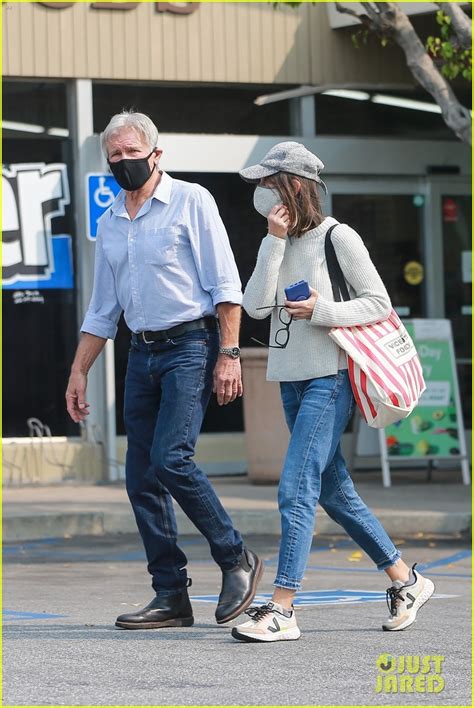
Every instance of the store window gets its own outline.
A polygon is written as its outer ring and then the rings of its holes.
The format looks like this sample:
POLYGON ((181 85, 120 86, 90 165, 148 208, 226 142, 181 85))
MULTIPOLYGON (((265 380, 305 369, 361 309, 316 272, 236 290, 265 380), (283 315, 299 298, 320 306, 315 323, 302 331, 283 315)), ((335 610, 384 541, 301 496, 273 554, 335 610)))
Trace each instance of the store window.
POLYGON ((93 89, 94 113, 94 132, 102 132, 113 114, 118 113, 125 109, 134 109, 150 116, 156 124, 160 132, 219 134, 290 135, 290 124, 289 101, 269 104, 260 108, 254 104, 254 99, 261 94, 278 91, 281 87, 276 85, 247 88, 227 86, 175 85, 136 83, 113 84, 98 82, 94 82, 93 89))
MULTIPOLYGON (((387 137, 403 139, 430 140, 445 140, 456 141, 457 137, 448 127, 440 114, 421 110, 412 110, 402 107, 375 103, 370 100, 354 100, 328 95, 320 94, 315 97, 316 131, 318 136, 326 136, 345 135, 375 138, 376 137, 387 137)), ((393 92, 387 91, 380 96, 380 100, 388 100, 407 99, 429 104, 433 104, 433 98, 425 92, 393 92)), ((466 107, 470 106, 469 95, 463 103, 466 107)))
POLYGON ((77 434, 77 427, 69 418, 65 409, 64 394, 70 365, 77 343, 76 297, 74 267, 74 231, 71 201, 71 152, 66 123, 66 91, 64 82, 3 81, 3 153, 2 186, 3 196, 2 235, 3 341, 3 436, 28 436, 27 418, 36 417, 49 426, 53 435, 77 434))

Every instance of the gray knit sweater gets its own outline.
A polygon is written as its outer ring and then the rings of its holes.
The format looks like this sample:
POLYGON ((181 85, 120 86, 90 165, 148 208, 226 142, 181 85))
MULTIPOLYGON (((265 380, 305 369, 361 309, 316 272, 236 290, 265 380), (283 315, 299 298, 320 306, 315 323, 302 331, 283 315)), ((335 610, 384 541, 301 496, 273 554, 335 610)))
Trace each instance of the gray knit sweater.
POLYGON ((285 299, 284 288, 304 278, 319 294, 311 320, 293 320, 290 326, 290 337, 286 349, 269 349, 267 380, 278 381, 290 381, 305 380, 335 374, 339 369, 347 368, 345 353, 328 337, 328 330, 334 326, 349 326, 372 323, 386 318, 391 310, 391 302, 385 287, 359 235, 351 227, 327 216, 320 225, 298 238, 282 239, 269 234, 263 239, 259 250, 255 269, 245 289, 242 306, 250 316, 257 319, 263 319, 271 314, 270 344, 275 344, 275 331, 283 326, 279 321, 277 308, 265 310, 255 309, 266 305, 283 304, 285 299), (345 302, 334 302, 325 256, 324 247, 326 230, 334 224, 338 224, 331 236, 338 260, 348 285, 351 301, 345 302))

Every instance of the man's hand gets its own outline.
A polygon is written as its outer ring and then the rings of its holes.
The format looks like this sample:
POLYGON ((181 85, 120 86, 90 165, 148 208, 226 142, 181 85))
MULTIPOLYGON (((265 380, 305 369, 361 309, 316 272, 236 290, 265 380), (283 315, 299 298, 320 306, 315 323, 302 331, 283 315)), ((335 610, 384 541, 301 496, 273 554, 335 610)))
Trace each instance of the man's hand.
POLYGON ((87 383, 87 376, 80 372, 71 372, 65 396, 66 397, 67 411, 74 422, 77 423, 84 421, 89 414, 89 405, 86 401, 85 398, 87 383))
POLYGON ((215 367, 213 377, 213 392, 217 394, 217 403, 222 406, 234 401, 237 397, 241 397, 243 393, 240 359, 234 359, 224 354, 220 354, 215 367))
POLYGON ((314 289, 310 287, 311 296, 307 300, 297 301, 292 301, 286 300, 284 301, 286 311, 296 320, 305 319, 311 319, 318 296, 318 292, 314 289))
POLYGON ((87 333, 82 333, 71 369, 71 372, 66 393, 66 401, 68 413, 74 422, 78 423, 85 420, 89 413, 89 405, 85 399, 87 383, 87 373, 105 346, 107 339, 87 333))

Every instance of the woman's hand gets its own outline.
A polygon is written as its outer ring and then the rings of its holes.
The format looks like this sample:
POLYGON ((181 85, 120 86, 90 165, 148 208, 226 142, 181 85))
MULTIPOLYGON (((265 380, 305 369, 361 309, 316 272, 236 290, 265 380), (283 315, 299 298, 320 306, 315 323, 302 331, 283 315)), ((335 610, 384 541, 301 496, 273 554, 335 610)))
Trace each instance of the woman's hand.
POLYGON ((290 314, 295 320, 306 319, 311 319, 318 296, 318 292, 314 289, 310 287, 311 296, 307 300, 297 301, 293 301, 285 300, 285 308, 288 314, 290 314))
POLYGON ((268 228, 269 234, 279 238, 284 239, 287 237, 289 224, 289 211, 284 205, 280 204, 272 208, 268 217, 268 228))

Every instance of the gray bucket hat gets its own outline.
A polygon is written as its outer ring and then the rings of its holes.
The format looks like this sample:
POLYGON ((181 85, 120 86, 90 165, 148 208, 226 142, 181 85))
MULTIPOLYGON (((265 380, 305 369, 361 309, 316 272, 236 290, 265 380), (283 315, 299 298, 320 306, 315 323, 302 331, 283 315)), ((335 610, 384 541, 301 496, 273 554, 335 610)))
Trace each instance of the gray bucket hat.
POLYGON ((259 164, 248 167, 239 171, 240 176, 246 181, 252 183, 256 183, 262 178, 275 174, 282 171, 313 180, 320 184, 327 195, 327 188, 324 182, 320 179, 319 173, 324 169, 324 165, 322 161, 300 143, 291 141, 279 143, 271 148, 259 164))

